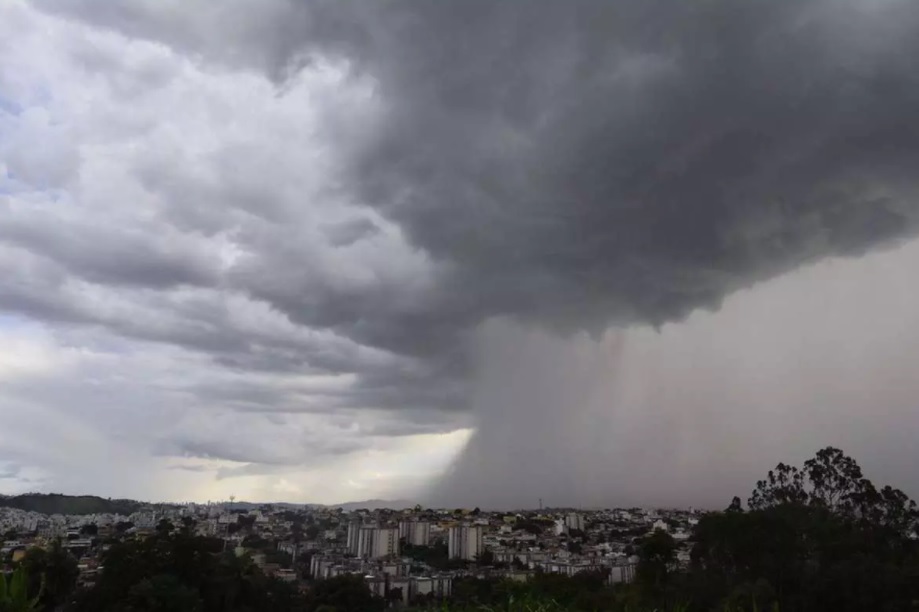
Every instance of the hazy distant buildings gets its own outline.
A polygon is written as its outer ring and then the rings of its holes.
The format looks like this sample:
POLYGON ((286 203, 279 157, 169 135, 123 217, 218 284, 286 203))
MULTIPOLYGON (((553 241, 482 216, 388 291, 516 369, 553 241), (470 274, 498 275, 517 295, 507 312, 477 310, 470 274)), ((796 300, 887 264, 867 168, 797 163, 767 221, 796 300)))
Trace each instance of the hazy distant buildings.
POLYGON ((448 538, 448 555, 450 559, 454 559, 475 560, 478 556, 484 552, 483 535, 483 528, 480 526, 455 526, 450 528, 448 538))
POLYGON ((415 546, 426 546, 430 545, 430 540, 431 526, 429 522, 423 521, 402 521, 400 524, 400 537, 404 539, 406 543, 415 546))

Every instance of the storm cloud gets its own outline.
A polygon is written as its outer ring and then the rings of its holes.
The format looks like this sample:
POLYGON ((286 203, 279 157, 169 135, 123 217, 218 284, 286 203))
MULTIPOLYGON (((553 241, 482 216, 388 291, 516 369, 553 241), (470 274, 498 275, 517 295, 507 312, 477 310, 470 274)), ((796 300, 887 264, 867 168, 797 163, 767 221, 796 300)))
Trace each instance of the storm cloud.
MULTIPOLYGON (((660 449, 644 460, 692 485, 657 480, 670 494, 640 486, 624 472, 607 486, 598 470, 571 480, 570 469, 641 456, 623 435, 595 438, 598 431, 631 432, 632 439, 654 439, 644 428, 653 406, 704 416, 690 390, 721 406, 707 421, 724 424, 760 414, 751 406, 766 390, 725 398, 747 371, 732 370, 722 357, 760 354, 756 342, 729 343, 695 353, 706 365, 689 383, 675 380, 672 367, 654 370, 641 345, 666 355, 692 344, 700 310, 717 311, 740 290, 768 293, 781 281, 792 304, 809 290, 778 277, 870 255, 904 260, 919 221, 915 168, 919 167, 919 79, 910 64, 919 53, 919 7, 909 0, 677 1, 653 0, 546 2, 342 1, 126 2, 39 0, 7 7, 0 85, 0 143, 0 263, 11 273, 0 289, 2 310, 94 346, 122 342, 180 353, 199 367, 188 380, 169 379, 163 400, 210 412, 230 432, 243 420, 291 414, 335 439, 296 434, 298 425, 271 421, 245 442, 166 426, 150 453, 232 461, 246 473, 302 468, 409 434, 428 435, 477 426, 478 432, 434 497, 530 505, 539 480, 559 502, 707 501, 747 477, 755 460, 771 464, 818 438, 776 438, 744 455, 745 469, 719 475, 724 487, 700 485, 714 455, 679 451, 695 420, 667 419, 660 449), (488 470, 509 452, 533 474, 508 487, 515 474, 488 470), (647 398, 623 372, 653 371, 644 385, 683 390, 647 398), (40 36, 41 27, 56 31, 54 43, 40 36), (590 449, 617 447, 611 456, 590 449)), ((792 342, 802 321, 764 322, 749 318, 792 342)), ((819 396, 827 381, 779 401, 788 407, 819 396)), ((736 332, 729 314, 714 313, 713 335, 736 332)), ((704 449, 727 436, 725 425, 693 439, 704 449)), ((794 376, 781 368, 757 368, 779 386, 794 376)), ((851 320, 869 320, 871 306, 854 301, 851 320)), ((802 349, 790 344, 770 348, 776 356, 802 349)), ((818 288, 829 274, 805 273, 818 288)), ((844 334, 841 327, 821 330, 821 338, 844 334)), ((870 409, 854 401, 846 414, 870 409)), ((30 390, 31 401, 52 401, 30 390)))

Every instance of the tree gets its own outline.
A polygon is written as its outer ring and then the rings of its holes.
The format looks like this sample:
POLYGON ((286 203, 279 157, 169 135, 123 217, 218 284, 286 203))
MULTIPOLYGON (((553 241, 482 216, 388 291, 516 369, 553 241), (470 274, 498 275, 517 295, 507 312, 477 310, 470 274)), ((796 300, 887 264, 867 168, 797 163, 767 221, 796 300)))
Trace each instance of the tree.
POLYGON ((132 587, 128 592, 125 603, 126 610, 133 612, 200 612, 203 608, 203 602, 197 590, 183 583, 175 576, 168 574, 163 574, 144 579, 132 587))
POLYGON ((832 611, 889 610, 907 609, 919 596, 917 581, 919 574, 919 545, 910 539, 917 520, 916 504, 901 491, 888 486, 878 489, 864 477, 856 461, 830 446, 821 450, 800 469, 781 463, 758 484, 749 501, 750 510, 744 513, 737 498, 725 512, 705 515, 696 526, 692 553, 693 599, 710 607, 732 607, 736 601, 754 595, 760 609, 775 600, 782 610, 832 611))
POLYGON ((342 575, 317 582, 308 595, 307 610, 315 612, 324 606, 328 609, 338 612, 373 612, 385 609, 385 601, 373 596, 369 588, 360 575, 342 575))
POLYGON ((80 531, 81 535, 87 536, 94 537, 98 535, 98 526, 94 523, 88 523, 81 526, 80 531))
POLYGON ((675 567, 676 555, 676 544, 673 538, 666 532, 657 528, 652 534, 644 538, 640 543, 638 552, 639 562, 637 569, 637 580, 647 586, 651 587, 659 592, 667 582, 669 576, 675 567))
POLYGON ((172 522, 165 518, 162 518, 158 523, 156 527, 156 532, 161 535, 168 535, 174 530, 174 526, 172 522))
POLYGON ((190 535, 194 530, 196 526, 197 522, 193 517, 189 516, 183 516, 181 520, 182 525, 181 529, 186 535, 190 535))
POLYGON ((117 533, 122 534, 126 532, 134 527, 134 523, 129 521, 120 521, 116 523, 115 528, 117 533))
POLYGON ((66 550, 61 545, 60 541, 56 540, 47 551, 38 547, 29 549, 22 560, 20 566, 28 577, 28 589, 30 594, 39 596, 41 607, 45 609, 53 609, 66 601, 75 588, 79 572, 76 559, 66 550))
POLYGON ((0 612, 30 612, 39 609, 39 601, 40 595, 30 596, 28 590, 28 579, 24 568, 21 566, 8 576, 0 574, 0 612))

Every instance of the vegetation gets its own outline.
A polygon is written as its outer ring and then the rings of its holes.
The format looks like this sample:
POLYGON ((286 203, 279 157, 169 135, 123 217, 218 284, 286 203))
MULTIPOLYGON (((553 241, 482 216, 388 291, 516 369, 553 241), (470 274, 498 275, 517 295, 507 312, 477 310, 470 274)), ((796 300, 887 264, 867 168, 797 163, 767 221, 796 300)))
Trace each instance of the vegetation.
POLYGON ((30 493, 14 496, 0 496, 0 506, 47 514, 68 514, 75 515, 102 514, 106 513, 128 515, 138 511, 144 504, 133 500, 117 499, 109 499, 93 496, 72 496, 60 494, 47 494, 30 493))
POLYGON ((401 549, 402 554, 406 557, 437 570, 444 571, 464 569, 469 563, 460 559, 449 559, 448 548, 446 543, 442 541, 436 541, 430 546, 414 546, 403 542, 401 549))
MULTIPOLYGON (((904 493, 890 487, 877 488, 864 477, 857 463, 837 449, 826 448, 800 468, 780 464, 757 484, 746 506, 736 497, 725 511, 705 514, 693 532, 691 560, 687 568, 677 563, 675 542, 666 532, 658 530, 637 540, 633 546, 640 559, 634 584, 610 586, 604 573, 583 573, 570 577, 539 572, 525 584, 507 579, 456 578, 451 599, 446 602, 419 601, 412 610, 558 612, 596 611, 721 612, 903 612, 919 610, 919 547, 915 532, 919 515, 915 504, 904 493)), ((93 612, 350 612, 371 612, 386 609, 388 601, 373 596, 361 576, 343 576, 317 582, 304 594, 294 585, 268 577, 246 557, 224 552, 223 540, 192 535, 191 523, 184 521, 180 528, 164 523, 152 537, 115 542, 103 557, 104 569, 95 586, 75 591, 77 573, 74 559, 59 547, 29 551, 13 573, 0 581, 0 612, 46 611, 93 612)), ((446 547, 441 543, 431 547, 406 547, 407 555, 435 567, 446 563, 446 547)), ((252 536, 247 544, 265 544, 252 536)))
POLYGON ((220 539, 194 536, 180 530, 172 534, 160 533, 147 539, 126 541, 113 545, 104 558, 105 569, 95 586, 77 594, 74 612, 140 612, 144 611, 235 612, 274 610, 281 612, 307 610, 306 602, 294 585, 265 576, 247 556, 239 557, 230 552, 223 552, 223 543, 220 539))
POLYGON ((28 579, 25 568, 19 567, 8 576, 0 574, 0 612, 27 612, 38 610, 40 594, 33 596, 29 596, 28 579))
POLYGON ((40 609, 52 610, 67 602, 73 592, 76 585, 79 572, 76 559, 68 552, 62 548, 60 542, 56 541, 48 550, 37 548, 29 549, 20 563, 18 570, 24 572, 27 576, 28 592, 36 596, 40 609))
POLYGON ((676 562, 674 541, 666 532, 656 531, 636 543, 640 560, 635 584, 609 587, 602 575, 580 574, 571 578, 542 574, 525 584, 504 580, 461 579, 454 584, 454 598, 440 610, 511 610, 556 612, 602 610, 620 611, 751 612, 850 612, 919 610, 919 544, 916 540, 917 506, 901 491, 889 487, 877 488, 865 478, 856 462, 837 449, 827 447, 800 468, 780 464, 758 483, 745 508, 737 497, 725 511, 704 515, 694 532, 690 567, 681 569, 676 562))

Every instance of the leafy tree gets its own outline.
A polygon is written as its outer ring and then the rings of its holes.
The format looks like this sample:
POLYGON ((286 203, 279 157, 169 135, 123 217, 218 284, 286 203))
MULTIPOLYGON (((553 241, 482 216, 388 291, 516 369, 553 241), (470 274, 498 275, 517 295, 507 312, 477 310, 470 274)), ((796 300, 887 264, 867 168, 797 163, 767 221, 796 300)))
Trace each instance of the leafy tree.
POLYGON ((638 551, 639 561, 636 574, 638 580, 645 585, 659 591, 666 585, 670 573, 675 569, 676 557, 676 544, 673 538, 666 532, 657 528, 652 534, 646 537, 640 542, 638 551))
POLYGON ((76 585, 79 572, 76 559, 62 547, 59 540, 55 540, 49 549, 33 548, 28 550, 19 565, 28 577, 28 592, 34 596, 38 595, 41 609, 51 610, 66 602, 76 585))
POLYGON ((476 564, 482 566, 489 566, 494 564, 495 557, 493 552, 489 550, 486 550, 477 556, 476 560, 476 564))
POLYGON ((197 590, 184 584, 174 575, 162 574, 150 578, 144 579, 130 588, 123 606, 124 612, 200 612, 203 608, 203 602, 197 590))
POLYGON ((180 530, 172 535, 159 534, 147 539, 114 543, 103 559, 104 569, 95 586, 79 594, 74 612, 109 612, 190 610, 204 612, 244 612, 266 610, 281 612, 303 612, 306 602, 293 586, 267 577, 247 558, 221 552, 224 544, 219 539, 193 536, 180 530))
POLYGON ((88 523, 81 526, 80 530, 80 534, 86 536, 94 537, 98 535, 98 526, 94 523, 88 523))
POLYGON ((918 598, 919 548, 910 537, 917 520, 916 505, 902 492, 888 486, 878 489, 864 477, 858 464, 839 450, 831 447, 821 450, 801 468, 780 464, 758 484, 749 501, 750 512, 744 512, 736 498, 727 512, 710 514, 701 519, 695 530, 692 564, 694 599, 710 606, 728 605, 755 592, 760 608, 774 599, 784 612, 856 611, 865 610, 905 610, 918 598))
POLYGON ((338 612, 371 612, 383 610, 386 604, 382 599, 373 596, 369 588, 360 575, 343 575, 317 582, 308 595, 307 610, 313 612, 324 608, 338 612))
POLYGON ((20 566, 8 576, 0 573, 0 612, 28 612, 39 610, 39 601, 40 595, 30 596, 28 588, 28 579, 24 568, 20 566))
POLYGON ((172 522, 165 518, 162 518, 156 526, 156 532, 163 536, 170 534, 174 530, 174 526, 172 522))
POLYGON ((122 534, 134 527, 134 523, 129 521, 120 521, 116 523, 115 528, 117 533, 122 534))

